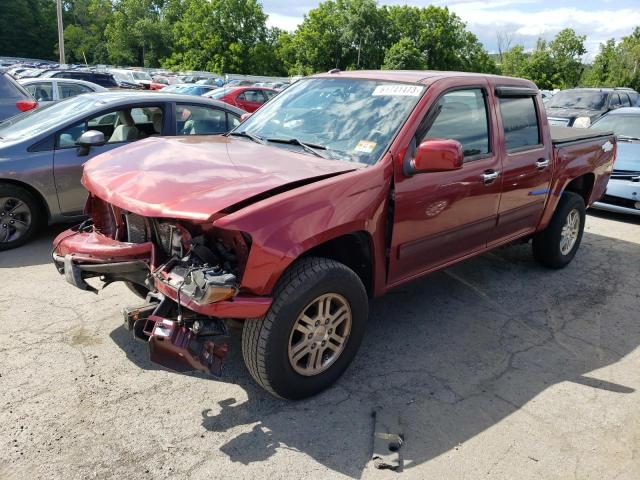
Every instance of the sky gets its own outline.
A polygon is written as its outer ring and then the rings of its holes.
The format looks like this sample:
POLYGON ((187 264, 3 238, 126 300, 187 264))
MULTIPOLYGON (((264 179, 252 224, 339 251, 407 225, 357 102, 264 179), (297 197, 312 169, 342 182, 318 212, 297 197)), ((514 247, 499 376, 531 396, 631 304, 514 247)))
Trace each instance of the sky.
MULTIPOLYGON (((379 0, 380 5, 402 4, 417 6, 426 6, 430 4, 448 7, 465 21, 469 30, 473 32, 491 53, 497 52, 497 32, 508 34, 512 39, 512 44, 522 44, 528 49, 534 48, 537 38, 552 39, 557 32, 568 27, 572 28, 580 35, 587 35, 585 46, 588 52, 584 60, 591 60, 597 54, 599 44, 610 38, 618 39, 631 33, 636 26, 640 26, 640 0, 537 0, 490 0, 486 1, 468 0, 421 0, 389 1, 379 0)), ((269 16, 268 25, 291 31, 302 21, 304 14, 319 4, 318 0, 296 0, 295 2, 278 0, 261 0, 264 10, 269 16)))

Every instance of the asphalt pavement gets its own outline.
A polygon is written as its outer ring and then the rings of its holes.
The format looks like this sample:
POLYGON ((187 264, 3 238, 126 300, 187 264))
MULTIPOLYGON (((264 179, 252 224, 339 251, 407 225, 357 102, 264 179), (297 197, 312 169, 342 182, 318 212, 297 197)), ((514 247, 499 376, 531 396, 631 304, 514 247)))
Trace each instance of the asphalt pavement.
POLYGON ((529 244, 503 248, 426 277, 372 302, 368 331, 355 361, 333 388, 311 399, 293 403, 273 398, 254 383, 243 365, 237 331, 222 381, 213 380, 200 373, 178 374, 150 364, 146 345, 134 340, 122 325, 121 307, 140 301, 121 285, 111 285, 98 295, 82 292, 65 283, 52 266, 49 254, 52 236, 62 228, 54 227, 24 248, 0 253, 0 479, 281 479, 403 479, 639 479, 640 467, 640 219, 598 212, 588 215, 582 246, 572 264, 562 271, 548 271, 533 262, 529 244), (405 440, 400 449, 401 471, 377 470, 371 460, 375 422, 372 412, 379 409, 396 418, 405 440))

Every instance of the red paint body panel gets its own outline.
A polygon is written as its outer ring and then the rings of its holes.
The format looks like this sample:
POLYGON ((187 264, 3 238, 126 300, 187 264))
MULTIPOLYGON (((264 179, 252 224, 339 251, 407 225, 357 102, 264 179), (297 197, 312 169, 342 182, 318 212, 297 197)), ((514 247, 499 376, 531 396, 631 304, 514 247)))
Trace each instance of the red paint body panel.
MULTIPOLYGON (((182 294, 181 299, 181 304, 186 307, 198 313, 205 315, 223 318, 258 318, 266 314, 273 300, 268 297, 261 297, 239 294, 231 300, 227 300, 205 305, 198 304, 182 294)), ((177 301, 177 291, 160 280, 156 279, 155 285, 159 292, 176 301, 177 301)))
POLYGON ((245 110, 247 112, 254 112, 262 106, 266 101, 261 103, 259 102, 253 102, 244 100, 240 97, 242 93, 251 90, 265 92, 269 92, 275 95, 279 92, 271 88, 246 86, 247 87, 234 87, 230 89, 228 93, 221 97, 219 100, 245 110))
POLYGON ((264 146, 232 137, 213 136, 189 137, 151 138, 130 144, 93 158, 85 165, 83 183, 88 190, 105 201, 143 216, 178 218, 196 221, 207 221, 215 214, 237 203, 291 183, 306 181, 313 178, 337 174, 360 168, 360 165, 321 159, 271 146, 264 146))
MULTIPOLYGON (((149 217, 177 218, 235 232, 245 232, 251 240, 238 295, 233 300, 202 306, 181 297, 182 305, 206 315, 236 318, 250 318, 263 315, 270 307, 272 290, 287 267, 301 255, 319 245, 343 235, 357 233, 368 240, 372 259, 372 293, 377 296, 400 284, 545 228, 563 191, 571 180, 589 173, 595 179, 588 203, 602 196, 613 164, 613 154, 601 148, 606 139, 600 138, 553 147, 540 98, 537 99, 542 147, 511 155, 505 151, 501 119, 495 90, 497 86, 536 88, 530 81, 505 77, 449 72, 343 72, 319 77, 364 78, 405 82, 420 82, 428 87, 379 162, 371 166, 322 159, 272 146, 264 146, 242 139, 211 137, 154 138, 134 143, 92 159, 85 167, 84 183, 93 195, 124 209, 149 217), (457 170, 406 176, 402 165, 419 124, 442 94, 457 88, 483 88, 489 111, 491 153, 465 163, 457 170), (501 173, 497 180, 487 183, 482 177, 488 170, 501 173), (551 164, 542 170, 535 168, 535 161, 547 157, 551 164)), ((89 247, 70 239, 63 241, 56 251, 79 252, 89 247)), ((176 291, 158 281, 157 289, 176 300, 176 291)), ((118 248, 100 239, 95 249, 118 248)))
POLYGON ((135 243, 121 242, 108 237, 96 231, 90 232, 78 232, 71 230, 66 230, 59 234, 53 241, 54 246, 56 246, 55 253, 60 256, 64 256, 67 254, 73 254, 76 259, 88 262, 110 262, 141 259, 150 261, 153 255, 154 247, 151 242, 139 243, 135 243))

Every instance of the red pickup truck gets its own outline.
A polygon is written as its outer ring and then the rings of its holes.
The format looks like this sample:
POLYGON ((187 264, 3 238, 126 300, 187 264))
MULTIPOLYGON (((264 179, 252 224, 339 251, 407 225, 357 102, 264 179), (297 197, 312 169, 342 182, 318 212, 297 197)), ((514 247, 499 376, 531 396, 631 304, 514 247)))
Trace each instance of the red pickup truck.
POLYGON ((514 241, 532 241, 534 258, 549 268, 563 268, 575 257, 585 224, 585 208, 604 194, 617 148, 611 133, 549 127, 537 88, 529 80, 452 72, 335 71, 303 79, 273 99, 226 136, 151 138, 99 155, 85 165, 83 181, 90 194, 86 210, 91 219, 59 235, 54 242, 54 262, 67 281, 84 290, 97 290, 87 279, 96 276, 105 284, 122 280, 147 301, 143 307, 124 309, 125 322, 135 337, 149 343, 151 360, 175 370, 198 369, 219 375, 228 347, 228 324, 243 320, 242 347, 245 363, 256 381, 274 395, 294 400, 314 394, 334 383, 353 359, 364 335, 368 312, 368 299, 433 271, 514 241))

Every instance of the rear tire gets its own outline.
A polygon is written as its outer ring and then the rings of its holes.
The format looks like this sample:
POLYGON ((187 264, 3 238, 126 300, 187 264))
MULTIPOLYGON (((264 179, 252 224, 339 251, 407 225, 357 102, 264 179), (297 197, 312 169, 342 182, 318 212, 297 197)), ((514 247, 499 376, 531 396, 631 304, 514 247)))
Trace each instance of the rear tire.
POLYGON ((41 227, 45 217, 41 203, 27 190, 19 186, 11 184, 0 184, 0 251, 7 250, 21 246, 31 240, 41 227))
POLYGON ((557 269, 564 268, 572 261, 580 245, 584 229, 585 219, 585 203, 581 196, 572 192, 564 192, 558 204, 555 212, 547 228, 534 236, 532 244, 534 257, 539 263, 549 268, 557 269))
POLYGON ((243 327, 242 348, 245 363, 253 378, 265 389, 276 396, 288 399, 300 399, 314 395, 327 388, 339 378, 355 356, 363 337, 368 313, 368 298, 364 285, 355 272, 339 262, 323 258, 311 257, 299 260, 290 267, 280 280, 274 291, 274 301, 264 318, 246 320, 243 327))

